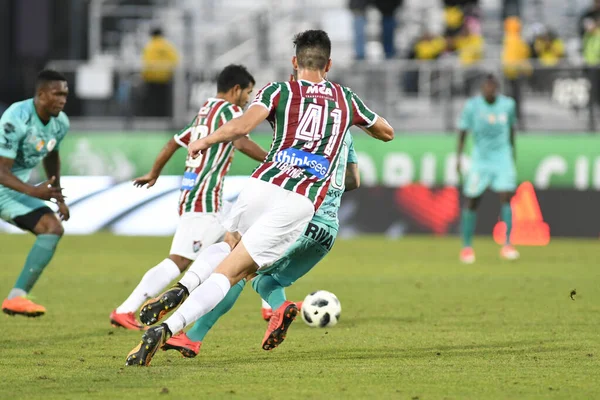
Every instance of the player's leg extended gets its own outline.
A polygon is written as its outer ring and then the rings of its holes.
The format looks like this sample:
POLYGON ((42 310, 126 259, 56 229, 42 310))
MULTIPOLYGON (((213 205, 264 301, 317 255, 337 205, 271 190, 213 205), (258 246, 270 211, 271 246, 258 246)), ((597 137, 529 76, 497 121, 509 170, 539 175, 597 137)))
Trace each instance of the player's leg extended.
POLYGON ((174 310, 188 297, 190 293, 206 280, 231 251, 239 241, 239 235, 228 233, 225 236, 225 241, 211 245, 204 250, 192 264, 190 268, 175 286, 154 298, 151 299, 144 303, 140 312, 140 319, 144 324, 149 325, 155 324, 159 321, 170 311, 174 310))
POLYGON ((127 356, 126 365, 135 365, 148 366, 158 348, 164 345, 169 338, 180 331, 186 326, 194 322, 217 306, 226 296, 232 286, 257 269, 258 267, 241 242, 223 261, 209 278, 198 287, 191 294, 175 312, 163 323, 151 328, 143 335, 142 340, 127 356))
POLYGON ((113 326, 118 327, 135 330, 143 330, 144 326, 138 322, 135 316, 135 312, 140 308, 147 299, 158 295, 166 287, 182 272, 186 270, 193 260, 176 254, 170 254, 168 257, 146 272, 139 283, 126 300, 110 314, 110 321, 113 326))
MULTIPOLYGON (((43 201, 23 195, 14 201, 12 207, 14 215, 11 222, 23 229, 28 230, 36 235, 36 240, 27 257, 23 268, 12 290, 2 304, 2 308, 5 313, 12 315, 23 315, 33 317, 43 315, 46 311, 44 307, 34 303, 25 297, 31 290, 54 255, 57 245, 64 232, 61 222, 52 211, 47 207, 43 201)), ((6 215, 6 208, 2 208, 3 214, 6 215)))
POLYGON ((512 231, 512 211, 510 202, 517 185, 517 176, 515 164, 511 156, 507 156, 504 162, 497 163, 491 186, 492 190, 499 194, 501 206, 500 215, 502 220, 505 224, 506 228, 506 239, 500 253, 501 257, 510 260, 514 260, 519 258, 519 253, 512 245, 510 240, 512 231))

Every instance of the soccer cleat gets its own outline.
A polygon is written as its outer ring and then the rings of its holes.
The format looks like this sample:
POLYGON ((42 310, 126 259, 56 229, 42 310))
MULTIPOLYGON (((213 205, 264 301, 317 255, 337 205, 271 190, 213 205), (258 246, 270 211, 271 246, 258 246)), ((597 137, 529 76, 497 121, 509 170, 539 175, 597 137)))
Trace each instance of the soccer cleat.
POLYGON ((171 334, 166 324, 162 324, 158 326, 152 327, 145 332, 140 343, 135 348, 131 350, 126 359, 126 366, 149 366, 156 351, 164 344, 171 334))
POLYGON ((460 260, 462 263, 469 264, 473 264, 475 261, 475 253, 472 247, 466 247, 461 250, 460 255, 460 260))
POLYGON ((119 313, 115 310, 113 310, 110 315, 110 322, 112 326, 116 328, 120 327, 131 330, 144 330, 148 328, 144 326, 137 321, 133 312, 125 313, 119 313))
POLYGON ((2 311, 9 315, 21 315, 29 317, 36 317, 44 315, 46 311, 46 308, 42 306, 35 303, 28 298, 19 296, 11 299, 5 299, 2 304, 2 311))
POLYGON ((515 260, 519 258, 520 256, 519 252, 511 245, 506 245, 501 248, 500 254, 503 259, 510 260, 515 260))
POLYGON ((200 341, 196 342, 191 340, 185 333, 181 332, 181 333, 175 335, 168 339, 162 347, 163 351, 170 350, 176 350, 180 352, 184 357, 188 358, 192 358, 198 355, 202 342, 200 341))
MULTIPOLYGON (((272 316, 273 314, 273 312, 271 308, 268 308, 262 307, 261 311, 262 313, 262 318, 266 321, 268 322, 272 316)), ((299 310, 301 310, 303 301, 298 301, 300 302, 295 302, 296 305, 299 310)))
POLYGON ((299 311, 295 303, 287 301, 276 310, 271 318, 262 343, 262 348, 267 351, 273 349, 282 343, 285 339, 288 328, 295 319, 299 311))
POLYGON ((187 289, 180 285, 176 285, 155 298, 146 301, 142 307, 139 315, 140 317, 140 321, 146 325, 153 325, 162 319, 167 313, 176 308, 188 297, 187 289))

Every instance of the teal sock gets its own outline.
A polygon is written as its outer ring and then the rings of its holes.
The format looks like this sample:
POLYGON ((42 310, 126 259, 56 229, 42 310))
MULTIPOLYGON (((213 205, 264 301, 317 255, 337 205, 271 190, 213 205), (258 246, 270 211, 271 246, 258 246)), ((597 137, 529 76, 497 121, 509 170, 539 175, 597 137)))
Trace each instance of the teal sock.
POLYGON ((28 293, 32 288, 54 255, 56 247, 61 237, 59 235, 49 234, 39 234, 27 257, 25 264, 14 286, 16 289, 20 289, 28 293))
POLYGON ((213 327, 217 320, 231 309, 241 293, 245 285, 245 280, 242 280, 232 287, 231 287, 224 299, 212 310, 196 321, 193 326, 186 334, 192 341, 202 341, 211 328, 213 327))
POLYGON ((260 296, 263 299, 270 305, 273 310, 277 310, 286 300, 286 297, 284 287, 270 275, 258 275, 252 282, 252 287, 260 296))
POLYGON ((503 203, 501 207, 501 217, 506 226, 506 244, 510 244, 510 237, 512 229, 512 211, 510 203, 503 203))
POLYGON ((472 242, 476 224, 476 211, 464 208, 462 212, 461 225, 462 237, 463 243, 463 247, 472 247, 472 242))

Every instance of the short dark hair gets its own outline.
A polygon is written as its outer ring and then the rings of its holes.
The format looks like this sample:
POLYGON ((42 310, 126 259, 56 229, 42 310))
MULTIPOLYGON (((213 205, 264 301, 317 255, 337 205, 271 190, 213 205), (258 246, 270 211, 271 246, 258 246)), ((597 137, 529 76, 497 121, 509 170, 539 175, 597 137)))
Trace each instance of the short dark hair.
POLYGON ((150 33, 152 37, 153 36, 163 36, 163 32, 162 28, 158 27, 154 27, 156 28, 151 29, 150 33))
POLYGON ((36 89, 37 89, 46 84, 50 82, 57 81, 67 81, 64 75, 54 70, 48 69, 44 69, 38 73, 36 80, 36 89))
POLYGON ((483 80, 484 84, 486 82, 492 82, 497 85, 499 85, 499 81, 497 77, 492 73, 487 73, 484 78, 483 80))
POLYGON ((296 55, 299 67, 302 68, 312 70, 322 70, 326 67, 331 55, 331 41, 327 33, 322 30, 307 30, 296 35, 293 40, 296 50, 296 55))
POLYGON ((238 84, 243 90, 255 84, 255 79, 248 71, 244 65, 228 65, 220 72, 217 78, 217 91, 220 93, 225 93, 238 84))

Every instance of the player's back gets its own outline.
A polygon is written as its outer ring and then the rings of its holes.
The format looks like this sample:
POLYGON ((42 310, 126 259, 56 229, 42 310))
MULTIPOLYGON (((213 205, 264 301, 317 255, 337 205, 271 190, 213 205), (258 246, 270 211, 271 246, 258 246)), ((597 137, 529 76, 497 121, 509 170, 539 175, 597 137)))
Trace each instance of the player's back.
POLYGON ((512 98, 499 94, 493 104, 488 103, 483 96, 478 96, 470 99, 466 107, 470 120, 468 124, 472 133, 474 140, 473 156, 477 159, 484 160, 493 160, 499 158, 510 157, 512 146, 511 147, 510 136, 511 128, 515 122, 515 103, 512 98))
POLYGON ((52 117, 45 125, 39 118, 35 109, 34 102, 31 98, 13 104, 3 113, 0 119, 0 156, 14 159, 12 171, 21 181, 27 181, 33 168, 37 166, 48 153, 57 148, 69 129, 69 120, 65 113, 61 111, 57 117, 52 117))
POLYGON ((260 104, 269 110, 268 120, 274 129, 274 138, 265 162, 254 171, 253 177, 266 181, 306 196, 318 207, 324 197, 341 149, 345 132, 354 124, 369 126, 376 121, 377 116, 363 104, 362 100, 349 89, 333 82, 325 81, 316 84, 302 80, 292 82, 275 82, 268 85, 259 92, 253 104, 260 104))
MULTIPOLYGON (((190 212, 217 212, 221 206, 222 200, 223 180, 230 167, 234 152, 233 143, 221 143, 211 147, 200 157, 194 158, 187 156, 181 189, 179 207, 179 213, 190 212)), ((205 137, 213 133, 226 122, 243 114, 241 108, 223 99, 217 98, 209 98, 200 109, 198 114, 190 124, 175 136, 175 141, 185 148, 190 143, 200 138, 205 137)))

